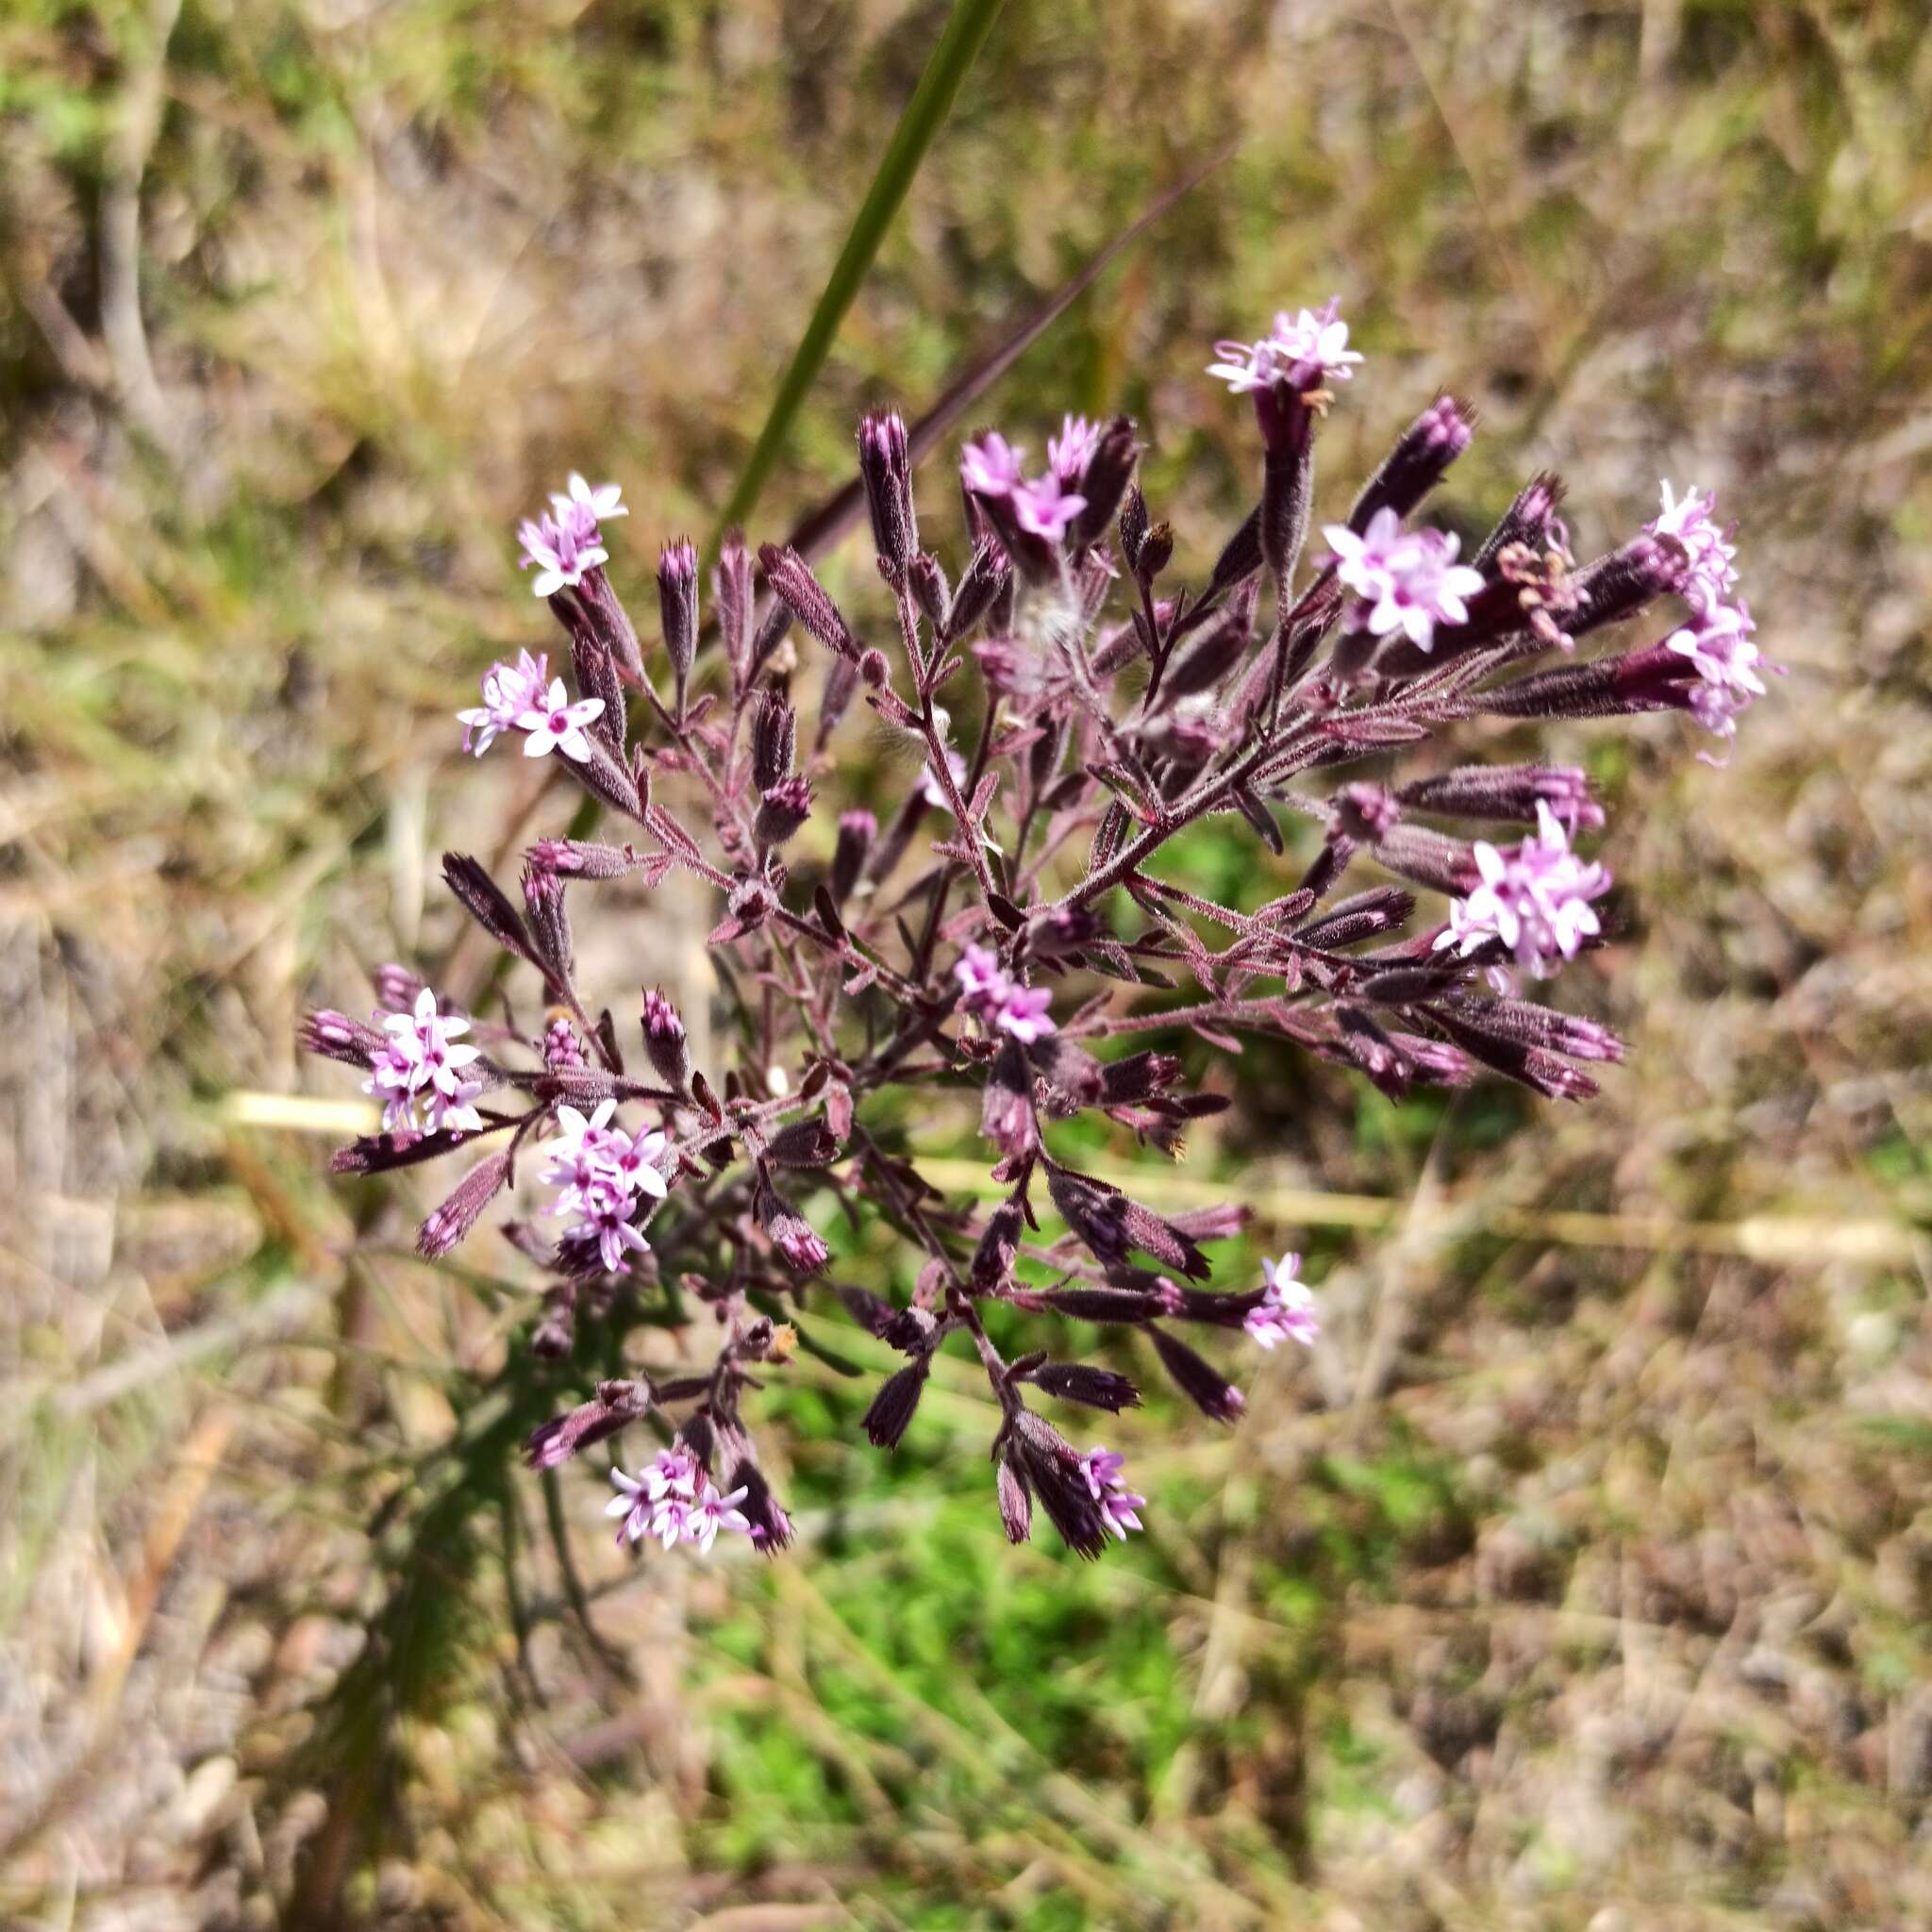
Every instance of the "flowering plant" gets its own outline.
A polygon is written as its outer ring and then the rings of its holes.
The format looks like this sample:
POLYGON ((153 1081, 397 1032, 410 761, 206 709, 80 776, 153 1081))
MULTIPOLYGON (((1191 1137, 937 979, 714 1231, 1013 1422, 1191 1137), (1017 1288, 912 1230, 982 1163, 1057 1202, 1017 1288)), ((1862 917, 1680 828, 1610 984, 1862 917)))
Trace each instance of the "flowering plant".
POLYGON ((541 1215, 504 1229, 550 1276, 531 1348, 557 1357, 623 1296, 693 1297, 715 1311, 719 1346, 686 1374, 619 1376, 535 1432, 528 1459, 546 1470, 638 1424, 668 1442, 636 1475, 612 1468, 620 1539, 709 1548, 722 1531, 774 1551, 792 1536, 742 1414, 744 1396, 797 1340, 785 1316, 825 1274, 831 1251, 784 1191, 806 1172, 847 1212, 879 1215, 924 1257, 908 1306, 834 1284, 851 1317, 905 1357, 864 1417, 871 1441, 890 1449, 910 1425, 936 1353, 957 1337, 978 1357, 1002 1413, 991 1449, 1007 1535, 1026 1539, 1036 1501, 1069 1546, 1089 1557, 1141 1523, 1118 1454, 1075 1446, 1033 1406, 1035 1396, 1116 1412, 1140 1399, 1118 1372, 996 1348, 982 1315, 991 1303, 1141 1330, 1164 1370, 1210 1418, 1235 1418, 1243 1396, 1175 1327, 1232 1330, 1263 1348, 1315 1340, 1318 1311, 1291 1252, 1250 1285, 1214 1291, 1205 1245, 1242 1226, 1236 1206, 1166 1218, 1055 1155, 1052 1124, 1091 1111, 1169 1154, 1222 1097, 1187 1089, 1173 1053, 1091 1049, 1146 1035, 1271 1035, 1357 1070, 1391 1096, 1493 1073, 1569 1101, 1597 1091, 1581 1065, 1623 1057, 1607 1029, 1524 997, 1520 987, 1604 941, 1608 872, 1572 848, 1605 817, 1577 769, 1455 761, 1437 747, 1450 729, 1482 719, 1584 718, 1678 708, 1724 740, 1763 682, 1728 539, 1707 496, 1664 488, 1661 513, 1632 540, 1576 567, 1552 477, 1534 478, 1471 555, 1414 513, 1471 440, 1474 412, 1447 395, 1424 409, 1307 563, 1317 435, 1333 392, 1362 363, 1334 304, 1279 317, 1257 342, 1221 341, 1210 372, 1251 399, 1262 443, 1260 498, 1198 586, 1170 582, 1174 538, 1137 488, 1133 425, 1066 419, 1040 474, 997 432, 966 443, 959 469, 969 554, 955 578, 919 540, 908 435, 896 414, 865 419, 858 455, 895 649, 869 644, 794 549, 724 541, 706 635, 693 546, 671 543, 657 571, 661 649, 648 656, 604 568, 622 492, 578 476, 520 532, 533 587, 561 625, 576 695, 539 654, 491 667, 461 724, 475 754, 514 732, 530 758, 553 754, 618 826, 609 838, 545 837, 526 851, 518 904, 473 857, 446 854, 443 876, 470 916, 542 986, 542 1024, 466 1015, 402 967, 381 968, 374 1023, 313 1012, 304 1044, 362 1070, 384 1124, 335 1156, 338 1172, 369 1174, 487 1148, 419 1231, 425 1256, 448 1254, 530 1163, 549 1195, 541 1215), (645 989, 635 1072, 614 1017, 578 985, 570 909, 607 880, 659 882, 677 870, 715 891, 720 968, 753 988, 735 1067, 697 1067, 674 1004, 645 989), (976 1087, 1000 1200, 984 1213, 954 1203, 867 1129, 868 1102, 890 1087, 976 1087), (1235 818, 1285 858, 1284 815, 1312 827, 1313 859, 1256 911, 1216 903, 1161 866, 1174 835, 1212 814, 1235 818), (917 752, 921 773, 887 821, 849 808, 813 864, 789 858, 836 769, 835 737, 858 696, 917 752), (1575 648, 1667 597, 1682 608, 1657 643, 1575 661, 1575 648), (824 658, 810 747, 800 761, 794 626, 824 658), (1358 857, 1398 879, 1338 896, 1358 857), (1438 823, 1529 827, 1514 841, 1462 838, 1438 823), (1447 907, 1419 928, 1414 887, 1447 907), (1133 1003, 1188 981, 1181 1002, 1133 1003))

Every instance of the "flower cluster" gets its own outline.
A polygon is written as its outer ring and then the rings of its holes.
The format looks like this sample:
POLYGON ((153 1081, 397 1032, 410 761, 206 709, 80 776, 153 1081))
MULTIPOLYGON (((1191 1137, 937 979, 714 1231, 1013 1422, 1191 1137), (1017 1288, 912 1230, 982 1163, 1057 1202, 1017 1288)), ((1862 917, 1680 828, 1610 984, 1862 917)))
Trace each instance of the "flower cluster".
POLYGON ((541 1147, 550 1159, 542 1179, 558 1190, 549 1212, 565 1220, 564 1247, 594 1251, 606 1271, 623 1271, 630 1254, 648 1252, 649 1245, 637 1222, 669 1192, 659 1166, 667 1149, 664 1134, 651 1129, 634 1137, 611 1123, 618 1102, 608 1095, 588 1117, 569 1104, 558 1104, 556 1116, 560 1132, 541 1147))
POLYGON ((620 1519, 618 1541, 640 1542, 646 1535, 657 1540, 667 1550, 681 1542, 695 1544, 701 1554, 708 1554, 720 1529, 753 1535, 753 1524, 739 1507, 749 1498, 749 1486, 743 1484, 728 1493, 720 1492, 691 1448, 679 1446, 662 1452, 633 1479, 617 1467, 609 1472, 618 1493, 607 1507, 607 1514, 620 1519))
POLYGON ((1438 950, 1453 948, 1466 958, 1501 946, 1520 968, 1541 978, 1549 976, 1560 962, 1572 959, 1602 928, 1591 903, 1607 892, 1612 880, 1602 864, 1583 861, 1571 849, 1569 833, 1547 803, 1538 803, 1538 831, 1505 853, 1487 841, 1475 841, 1473 849, 1480 883, 1450 907, 1449 926, 1434 940, 1438 950))
POLYGON ((655 576, 660 636, 649 653, 603 568, 621 492, 576 476, 522 533, 525 561, 568 644, 568 682, 528 649, 491 668, 462 723, 468 750, 519 730, 531 756, 558 750, 599 823, 529 844, 515 890, 465 853, 444 855, 448 888, 512 969, 486 1019, 386 965, 371 1024, 328 1009, 304 1021, 304 1045, 360 1070, 384 1125, 337 1152, 338 1172, 386 1173, 465 1150, 470 1165, 418 1233, 425 1256, 446 1255, 518 1187, 518 1158, 536 1146, 549 1213, 500 1223, 543 1279, 527 1347, 582 1397, 535 1432, 528 1459, 544 1471, 645 1426, 670 1444, 634 1476, 612 1469, 623 1541, 708 1550, 724 1531, 774 1553, 795 1533, 761 1468, 745 1407, 832 1307, 895 1360, 863 1416, 867 1439, 889 1451, 907 1436, 941 1350, 969 1351, 997 1402, 993 1496, 1008 1537, 1027 1540, 1037 1506, 1072 1550, 1092 1557, 1142 1522, 1119 1453, 1069 1441, 1041 1404, 1118 1414, 1140 1404, 1138 1380, 1067 1345, 1091 1325, 1127 1331, 1182 1395, 1222 1424, 1244 1412, 1225 1351, 1317 1341, 1317 1306, 1293 1252, 1219 1288, 1208 1250, 1248 1225, 1239 1201, 1166 1216, 1134 1197, 1125 1167, 1072 1158, 1104 1134, 1179 1159, 1195 1126, 1229 1106, 1202 1070, 1245 1036, 1285 1041, 1401 1096, 1497 1075, 1553 1098, 1586 1100, 1623 1045, 1605 1025, 1515 993, 1608 941, 1607 870, 1574 848, 1607 815, 1582 771, 1461 746, 1529 722, 1681 711, 1726 736, 1763 684, 1728 534, 1694 490, 1622 544, 1577 565, 1555 477, 1532 477, 1471 552, 1416 515, 1472 440, 1474 412, 1451 395, 1428 404, 1334 522, 1315 517, 1313 450, 1336 389, 1362 364, 1335 305, 1282 313, 1258 341, 1220 343, 1212 372, 1251 400, 1260 441, 1257 498, 1203 573, 1176 573, 1177 538, 1141 493, 1133 425, 1065 417, 1037 477, 999 431, 975 435, 959 458, 966 539, 951 569, 923 539, 912 489, 916 443, 896 413, 868 415, 857 439, 859 479, 890 617, 848 616, 800 548, 725 538, 703 608, 694 546, 666 542, 655 576), (724 1000, 695 1035, 661 989, 644 988, 627 1027, 581 978, 573 927, 608 881, 653 891, 675 872, 707 899, 724 1000), (991 1186, 951 1197, 922 1165, 919 1138, 973 1092, 991 1186), (837 808, 841 733, 865 712, 909 750, 893 793, 837 808), (825 1279, 841 1229, 891 1229, 920 1259, 906 1297, 825 1279), (1253 840, 1257 863, 1236 904, 1204 892, 1174 841, 1210 818, 1253 840), (675 1372, 610 1369, 641 1322, 717 1340, 675 1372), (1665 598, 1684 608, 1649 647, 1585 649, 1665 598), (1016 1315, 1039 1322, 1038 1349, 1003 1349, 1016 1315))
POLYGON ((465 1017, 441 1012, 436 994, 425 986, 408 1012, 375 1015, 385 1037, 372 1055, 364 1091, 383 1100, 385 1128, 391 1131, 420 1129, 430 1133, 480 1131, 483 1122, 473 1103, 484 1089, 481 1079, 469 1076, 468 1070, 482 1057, 478 1048, 460 1040, 470 1027, 465 1017))

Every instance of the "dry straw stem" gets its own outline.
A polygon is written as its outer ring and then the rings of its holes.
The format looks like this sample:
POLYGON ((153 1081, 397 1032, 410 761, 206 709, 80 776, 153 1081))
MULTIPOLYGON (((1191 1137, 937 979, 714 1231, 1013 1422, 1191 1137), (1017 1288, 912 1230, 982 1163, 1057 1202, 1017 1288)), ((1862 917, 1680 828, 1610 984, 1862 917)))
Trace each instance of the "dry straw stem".
MULTIPOLYGON (((1687 1221, 1670 1216, 1530 1208, 1477 1200, 1443 1208, 1440 1225, 1443 1240, 1476 1233, 1564 1246, 1729 1256, 1777 1267, 1849 1265, 1932 1270, 1932 1246, 1924 1231, 1903 1221, 1881 1217, 1754 1214, 1733 1222, 1687 1221)), ((1243 1196, 1265 1224, 1380 1231, 1398 1224, 1411 1205, 1393 1198, 1268 1184, 1243 1178, 1243 1196)), ((358 1102, 243 1090, 227 1094, 220 1110, 227 1124, 328 1136, 373 1132, 377 1110, 358 1102)), ((1155 1170, 1121 1170, 1094 1168, 1096 1177, 1134 1191, 1153 1206, 1181 1208, 1217 1205, 1226 1197, 1224 1184, 1155 1170)), ((1006 1191, 976 1162, 961 1158, 918 1155, 920 1169, 938 1186, 984 1198, 1000 1197, 1006 1191)))

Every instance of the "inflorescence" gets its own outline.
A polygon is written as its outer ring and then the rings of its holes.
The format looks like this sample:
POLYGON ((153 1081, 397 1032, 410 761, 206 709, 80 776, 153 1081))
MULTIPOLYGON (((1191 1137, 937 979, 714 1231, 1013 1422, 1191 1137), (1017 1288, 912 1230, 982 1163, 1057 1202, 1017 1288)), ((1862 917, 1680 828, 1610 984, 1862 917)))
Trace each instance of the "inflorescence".
POLYGON ((1265 1262, 1260 1285, 1214 1292, 1204 1245, 1243 1227, 1237 1205, 1166 1218, 1052 1152, 1052 1124, 1090 1111, 1172 1155, 1222 1097, 1188 1088, 1173 1052, 1089 1050, 1140 1035, 1273 1036, 1359 1071, 1391 1096, 1494 1073, 1562 1100, 1597 1091, 1581 1065, 1623 1058, 1613 1034, 1522 993, 1605 939, 1610 874, 1574 847, 1605 820, 1583 772, 1532 763, 1457 763, 1437 747, 1472 721, 1598 718, 1676 708, 1725 741, 1764 682, 1729 535, 1708 495, 1664 486, 1659 514, 1620 548, 1575 565, 1555 477, 1533 478, 1473 553, 1414 514, 1471 440, 1474 412, 1444 395, 1421 413, 1305 565, 1321 419, 1362 363, 1334 300, 1250 342, 1220 341, 1209 372, 1252 402, 1263 449, 1261 497, 1197 586, 1169 580, 1174 538, 1141 494, 1132 424, 1065 418, 1039 473, 995 430, 969 441, 959 462, 969 553, 956 579, 920 541, 908 431, 893 413, 867 416, 858 448, 877 564, 897 619, 893 651, 868 644, 796 550, 725 539, 703 625, 696 550, 670 543, 657 571, 660 646, 650 658, 605 571, 621 490, 576 475, 520 534, 524 564, 568 641, 570 683, 529 650, 491 667, 461 722, 466 751, 518 733, 526 758, 557 755, 617 831, 533 843, 513 899, 473 857, 446 854, 443 876, 471 917, 543 988, 539 1027, 466 1013, 401 966, 380 967, 373 1022, 311 1013, 303 1043, 362 1070, 383 1126, 336 1154, 338 1172, 381 1173, 478 1145, 489 1150, 421 1227, 420 1251, 441 1257, 475 1228, 535 1143, 544 1211, 503 1227, 550 1279, 530 1346, 557 1357, 628 1296, 708 1304, 722 1340, 711 1360, 680 1376, 620 1375, 535 1433, 528 1459, 546 1470, 637 1424, 668 1444, 634 1475, 612 1467, 620 1540, 709 1549, 722 1531, 773 1552, 793 1536, 741 1416, 742 1398, 799 1341, 786 1315, 828 1270, 831 1249, 783 1190, 804 1173, 851 1218, 879 1216, 923 1257, 907 1306, 831 1283, 852 1318, 905 1357, 864 1416, 874 1444, 902 1440, 941 1347, 965 1337, 999 1402, 995 1497, 1008 1537, 1026 1539, 1037 1501, 1067 1544, 1090 1557, 1142 1523, 1119 1454, 1072 1444, 1028 1397, 1117 1412, 1141 1399, 1127 1375, 1037 1351, 1007 1359, 982 1320, 990 1304, 1142 1331, 1165 1372, 1211 1418, 1239 1416, 1242 1394, 1176 1327, 1234 1330, 1260 1348, 1315 1341, 1319 1313, 1293 1252, 1265 1262), (615 1019, 578 985, 570 905, 600 881, 659 882, 685 871, 718 895, 710 942, 747 1018, 737 1065, 702 1069, 673 1002, 643 990, 639 1071, 628 1067, 615 1019), (952 1202, 866 1126, 867 1100, 888 1088, 976 1089, 999 1197, 989 1210, 952 1202), (1210 815, 1234 821, 1282 859, 1285 818, 1311 827, 1313 859, 1257 911, 1217 904, 1159 866, 1174 835, 1210 815), (787 858, 840 769, 836 736, 859 694, 920 765, 891 814, 846 808, 808 862, 787 858), (1664 599, 1679 609, 1657 642, 1580 659, 1576 649, 1664 599), (794 629, 824 655, 813 730, 800 757, 794 629), (1338 895, 1357 857, 1397 880, 1338 895), (1447 903, 1423 926, 1413 886, 1447 903), (1132 1004, 1189 981, 1179 1000, 1132 1004))

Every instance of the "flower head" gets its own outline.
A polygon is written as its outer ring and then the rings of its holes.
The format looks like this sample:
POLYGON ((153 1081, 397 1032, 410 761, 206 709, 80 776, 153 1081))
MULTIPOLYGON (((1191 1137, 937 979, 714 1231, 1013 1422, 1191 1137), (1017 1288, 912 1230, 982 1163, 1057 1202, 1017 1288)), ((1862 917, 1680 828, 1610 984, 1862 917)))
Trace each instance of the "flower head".
POLYGON ((459 1041, 470 1025, 466 1018, 441 1013, 435 992, 425 986, 409 1012, 377 1015, 385 1039, 373 1055, 364 1091, 383 1098, 386 1131, 476 1132, 484 1124, 473 1104, 483 1083, 466 1077, 464 1071, 481 1057, 478 1048, 459 1041))
POLYGON ((556 748, 576 762, 588 762, 592 755, 591 746, 582 727, 603 715, 604 700, 592 697, 572 703, 561 679, 552 681, 547 691, 512 722, 527 734, 524 755, 532 758, 543 756, 556 748))
POLYGON ((741 1486, 728 1494, 721 1493, 690 1449, 680 1444, 662 1451, 633 1478, 615 1467, 609 1474, 619 1493, 607 1505, 607 1515, 621 1519, 617 1541, 639 1542, 648 1534, 668 1549, 682 1541, 697 1544, 701 1554, 708 1554, 721 1528, 750 1535, 753 1524, 738 1507, 749 1492, 741 1486))
POLYGON ((662 1134, 652 1129, 635 1137, 612 1124, 617 1102, 607 1097, 589 1117, 567 1104, 557 1108, 558 1134, 540 1146, 549 1161, 541 1178, 558 1191, 548 1211, 570 1222, 562 1240, 572 1250, 594 1251, 608 1273, 624 1272, 631 1253, 648 1251, 648 1243, 633 1220, 641 1198, 663 1199, 669 1189, 659 1167, 667 1144, 662 1134))
POLYGON ((550 499, 558 525, 569 524, 580 530, 588 528, 594 542, 597 526, 601 522, 628 515, 627 508, 622 505, 622 487, 613 482, 591 487, 580 473, 574 472, 569 475, 566 493, 553 493, 550 499))
POLYGON ((1271 1349, 1285 1339, 1310 1346, 1320 1330, 1311 1292, 1299 1279, 1301 1255, 1289 1251, 1278 1263, 1269 1258, 1262 1263, 1265 1284, 1263 1300, 1244 1317, 1243 1326, 1249 1337, 1264 1349, 1271 1349))
POLYGON ((597 525, 582 507, 554 497, 560 509, 557 516, 546 515, 519 525, 518 535, 524 550, 519 568, 537 567, 539 574, 532 583, 533 594, 547 598, 562 588, 580 585, 587 571, 608 560, 608 553, 602 545, 597 525))
POLYGON ((991 1012, 991 1024, 998 1030, 1008 1033, 1024 1044, 1029 1044, 1058 1030, 1050 1015, 1051 994, 1047 989, 1010 986, 991 1012))
POLYGON ((1455 948, 1465 958, 1493 941, 1501 943, 1522 969, 1546 978, 1559 959, 1574 958, 1586 939, 1598 934, 1601 925, 1591 902, 1607 892, 1612 880, 1603 865, 1579 859, 1570 849, 1569 833, 1546 802, 1538 802, 1538 831, 1507 853, 1482 841, 1473 847, 1480 881, 1467 895, 1451 904, 1449 926, 1435 939, 1436 949, 1455 948))
POLYGON ((1128 1531, 1143 1528, 1137 1511, 1145 1506, 1146 1498, 1127 1490, 1122 1476, 1125 1458, 1119 1454, 1097 1446, 1079 1457, 1078 1471, 1085 1479, 1091 1496, 1100 1506, 1108 1532, 1124 1542, 1128 1531))
POLYGON ((1346 525, 1325 525, 1324 533, 1336 558, 1338 580, 1357 596, 1357 627, 1382 637, 1398 631, 1422 650, 1430 650, 1438 623, 1459 624, 1468 620, 1466 599, 1483 588, 1485 580, 1480 571, 1456 562, 1459 540, 1453 535, 1427 528, 1406 532, 1396 510, 1385 508, 1377 511, 1360 536, 1346 525))
POLYGON ((964 444, 961 454, 961 480, 965 489, 974 494, 994 498, 1006 497, 1024 487, 1024 449, 1009 444, 998 431, 988 431, 976 441, 964 444))
POLYGON ((1219 359, 1207 372, 1227 382, 1234 394, 1284 387, 1307 395, 1331 382, 1352 380, 1353 367, 1364 358, 1347 347, 1349 327, 1339 319, 1339 297, 1333 297, 1318 310, 1300 309, 1297 313, 1277 312, 1272 333, 1252 343, 1223 340, 1214 345, 1219 359))
POLYGON ((1739 579, 1732 562, 1738 553, 1729 540, 1729 528, 1716 524, 1714 496, 1690 486, 1679 500, 1668 479, 1660 483, 1661 509, 1659 515, 1644 526, 1647 534, 1670 540, 1683 555, 1677 591, 1703 612, 1723 607, 1739 579))
POLYGON ((1050 473, 1071 490, 1079 484, 1099 445, 1102 433, 1101 425, 1070 414, 1064 416, 1059 435, 1047 441, 1047 457, 1050 473))
POLYGON ((1056 545, 1062 541, 1070 526, 1086 508, 1086 498, 1065 488, 1058 475, 1051 473, 1013 490, 1009 501, 1019 528, 1056 545))
POLYGON ((514 664, 503 660, 493 664, 481 680, 482 706, 467 708, 456 714, 464 726, 463 748, 481 757, 497 735, 515 724, 521 716, 542 703, 547 678, 547 656, 521 650, 514 664))

